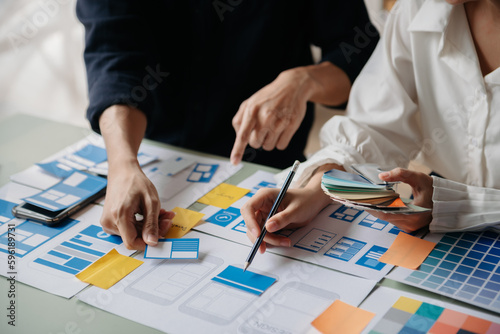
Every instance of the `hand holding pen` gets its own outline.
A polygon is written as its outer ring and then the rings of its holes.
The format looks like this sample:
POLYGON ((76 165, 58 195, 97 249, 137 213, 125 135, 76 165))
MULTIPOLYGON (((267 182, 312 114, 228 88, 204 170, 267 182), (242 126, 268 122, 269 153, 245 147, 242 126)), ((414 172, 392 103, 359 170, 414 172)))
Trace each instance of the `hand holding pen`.
MULTIPOLYGON (((266 222, 274 215, 275 215, 279 207, 294 176, 297 170, 299 165, 299 161, 295 161, 295 162, 284 183, 272 207, 266 220, 266 222)), ((261 231, 259 236, 256 240, 245 262, 244 267, 244 271, 249 267, 253 260, 255 256, 257 251, 262 243, 267 232, 266 224, 264 224, 261 231)))

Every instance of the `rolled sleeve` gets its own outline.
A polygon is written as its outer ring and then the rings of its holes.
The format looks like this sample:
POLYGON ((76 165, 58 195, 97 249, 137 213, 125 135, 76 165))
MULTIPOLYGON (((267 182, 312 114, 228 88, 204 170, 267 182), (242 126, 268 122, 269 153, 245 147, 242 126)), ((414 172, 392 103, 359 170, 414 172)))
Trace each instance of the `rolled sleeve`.
POLYGON ((500 190, 496 189, 477 187, 463 184, 453 181, 433 176, 433 218, 429 229, 434 232, 468 231, 473 230, 478 231, 490 228, 500 230, 500 190))
POLYGON ((77 17, 85 28, 85 46, 84 57, 86 68, 89 93, 89 105, 87 111, 87 117, 94 131, 99 132, 99 117, 106 108, 116 104, 123 104, 132 106, 144 112, 149 120, 154 98, 148 89, 149 72, 155 71, 154 62, 151 58, 149 34, 144 13, 149 9, 149 3, 130 1, 84 0, 78 0, 76 9, 77 17))

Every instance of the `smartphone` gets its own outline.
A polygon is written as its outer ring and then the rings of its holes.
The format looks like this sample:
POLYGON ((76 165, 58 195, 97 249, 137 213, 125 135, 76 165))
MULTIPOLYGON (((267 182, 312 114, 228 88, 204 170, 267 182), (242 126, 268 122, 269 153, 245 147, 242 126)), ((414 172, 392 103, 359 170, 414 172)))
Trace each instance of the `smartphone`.
POLYGON ((57 225, 64 219, 70 216, 86 206, 90 203, 98 199, 104 195, 106 191, 106 186, 103 189, 91 196, 82 200, 63 210, 56 211, 52 211, 24 202, 12 208, 12 214, 17 218, 24 219, 28 219, 43 223, 44 225, 51 226, 57 225))

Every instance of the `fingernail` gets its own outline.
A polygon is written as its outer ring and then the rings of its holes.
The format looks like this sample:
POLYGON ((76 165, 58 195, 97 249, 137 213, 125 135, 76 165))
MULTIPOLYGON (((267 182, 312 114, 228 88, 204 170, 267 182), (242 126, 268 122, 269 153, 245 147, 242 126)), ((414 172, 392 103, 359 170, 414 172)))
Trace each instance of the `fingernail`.
POLYGON ((281 240, 280 242, 280 246, 286 247, 290 247, 291 246, 290 244, 290 240, 281 240))
POLYGON ((386 178, 390 176, 390 173, 388 172, 383 172, 379 174, 379 178, 386 178))
POLYGON ((146 237, 146 242, 148 245, 152 245, 153 246, 157 244, 158 243, 157 239, 154 235, 150 234, 149 233, 146 237))

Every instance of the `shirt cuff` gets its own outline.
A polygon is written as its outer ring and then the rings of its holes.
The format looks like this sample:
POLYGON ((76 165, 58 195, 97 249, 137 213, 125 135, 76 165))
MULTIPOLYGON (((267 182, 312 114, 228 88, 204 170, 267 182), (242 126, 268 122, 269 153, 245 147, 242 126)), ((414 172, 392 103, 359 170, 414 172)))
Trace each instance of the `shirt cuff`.
MULTIPOLYGON (((343 166, 348 171, 352 171, 350 167, 352 164, 363 163, 365 162, 364 158, 356 150, 349 146, 341 145, 332 145, 319 150, 307 160, 300 164, 293 181, 291 185, 292 188, 304 187, 307 184, 314 173, 318 168, 326 164, 334 163, 343 166)), ((275 175, 279 186, 285 181, 285 180, 291 168, 290 167, 275 175)))
POLYGON ((432 232, 444 232, 480 230, 484 230, 489 228, 500 229, 500 190, 488 188, 477 187, 463 184, 453 181, 433 176, 433 218, 429 227, 432 232))

